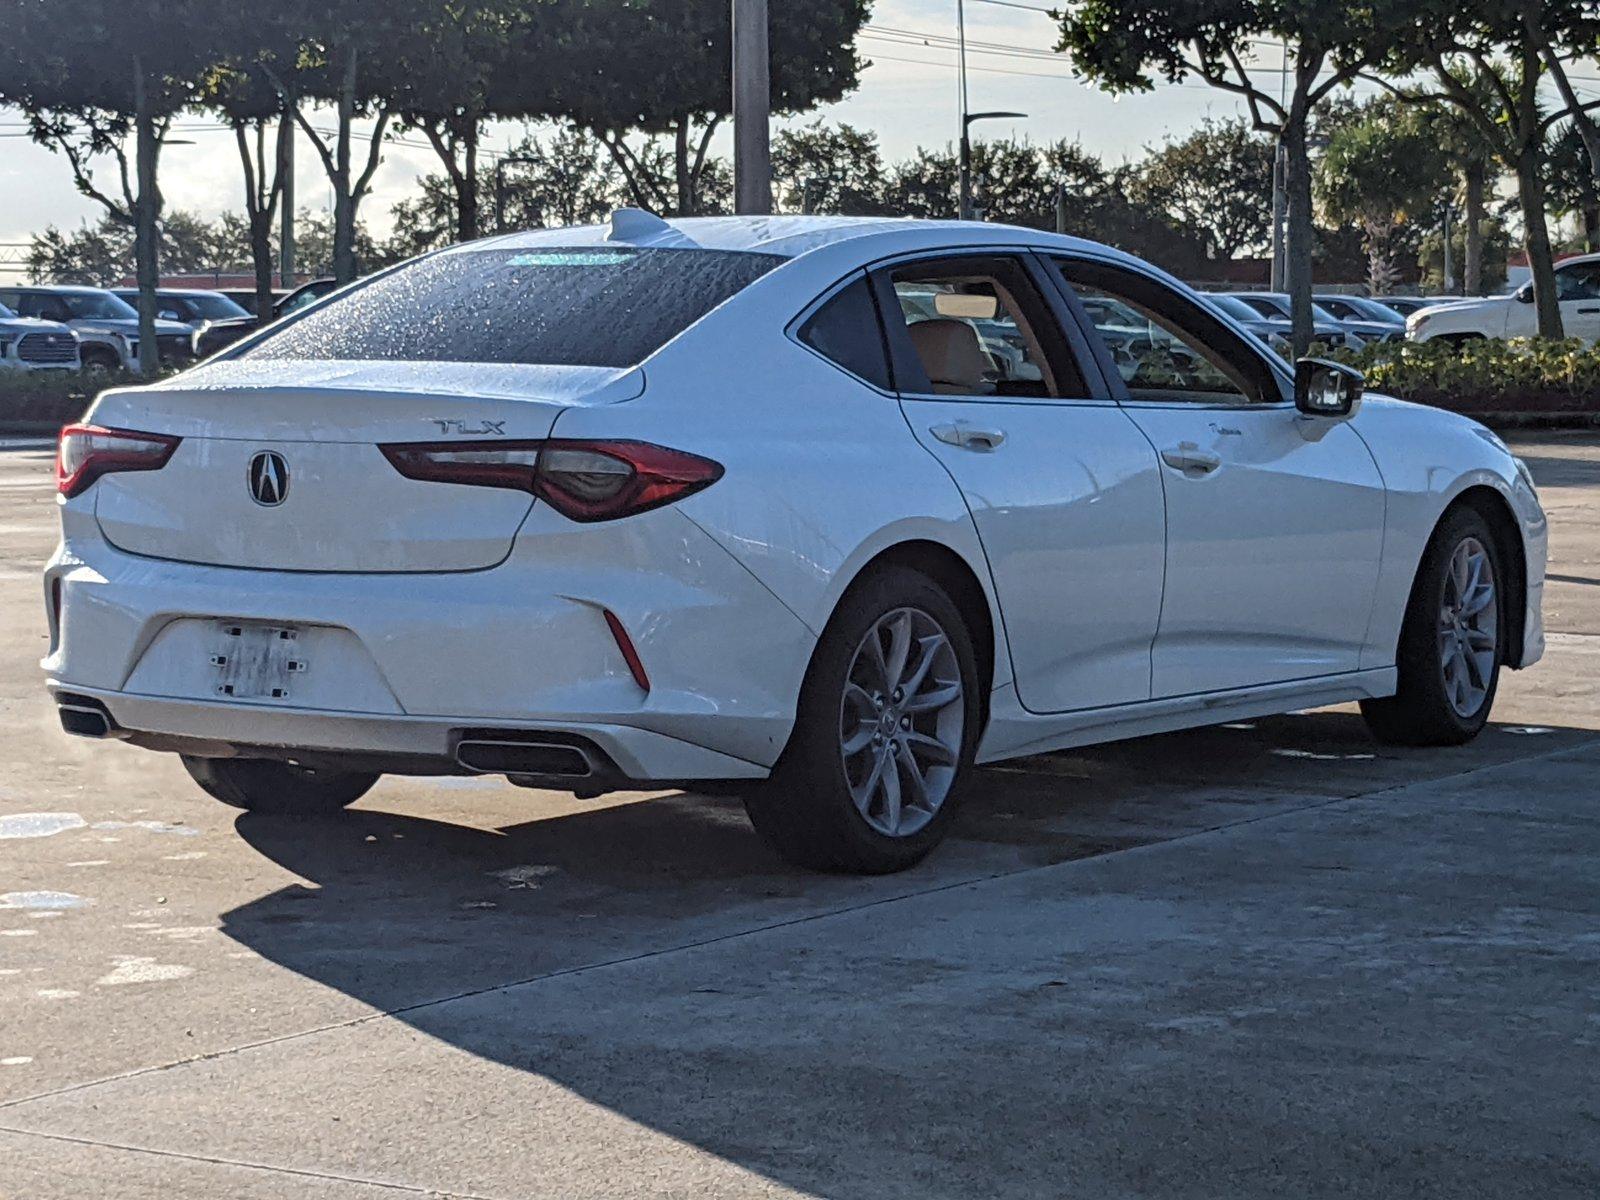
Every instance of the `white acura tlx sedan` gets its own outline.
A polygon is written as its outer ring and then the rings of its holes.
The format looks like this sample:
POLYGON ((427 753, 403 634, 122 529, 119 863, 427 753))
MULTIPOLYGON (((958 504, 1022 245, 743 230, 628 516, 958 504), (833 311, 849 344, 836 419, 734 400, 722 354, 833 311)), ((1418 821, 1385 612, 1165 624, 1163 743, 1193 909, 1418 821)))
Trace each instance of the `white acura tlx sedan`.
POLYGON ((582 794, 673 786, 740 793, 759 832, 789 860, 823 869, 885 871, 913 864, 945 835, 974 763, 1355 699, 1378 739, 1409 744, 1463 743, 1486 723, 1500 671, 1539 659, 1547 525, 1527 469, 1490 430, 1451 413, 1369 396, 1350 368, 1309 359, 1290 368, 1226 315, 1156 268, 1096 243, 988 224, 803 217, 664 220, 626 209, 605 225, 505 236, 433 253, 351 286, 166 383, 108 392, 61 440, 58 471, 63 540, 45 575, 51 644, 44 666, 67 731, 178 753, 202 789, 239 808, 308 814, 350 805, 383 774, 487 774, 582 794))

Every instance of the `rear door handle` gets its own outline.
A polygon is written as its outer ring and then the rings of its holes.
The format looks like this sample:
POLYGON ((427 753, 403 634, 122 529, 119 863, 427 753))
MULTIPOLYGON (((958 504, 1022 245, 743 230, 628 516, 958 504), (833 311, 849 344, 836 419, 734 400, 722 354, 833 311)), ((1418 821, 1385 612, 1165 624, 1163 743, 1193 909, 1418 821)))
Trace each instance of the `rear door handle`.
POLYGON ((1167 465, 1182 472, 1187 476, 1194 477, 1206 475, 1218 469, 1222 461, 1221 456, 1213 452, 1203 450, 1192 442, 1184 442, 1175 447, 1161 451, 1161 457, 1167 465))
POLYGON ((1004 430, 974 426, 965 421, 958 420, 930 427, 930 432, 937 440, 956 447, 984 452, 995 450, 1005 442, 1007 436, 1004 430))

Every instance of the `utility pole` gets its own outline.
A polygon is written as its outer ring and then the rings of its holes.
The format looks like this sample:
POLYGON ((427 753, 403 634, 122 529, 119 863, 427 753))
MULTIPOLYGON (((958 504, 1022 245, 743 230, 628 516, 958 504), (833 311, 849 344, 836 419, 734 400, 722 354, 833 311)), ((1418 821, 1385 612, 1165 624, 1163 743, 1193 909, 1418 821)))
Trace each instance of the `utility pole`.
POLYGON ((279 137, 279 177, 282 182, 281 193, 279 279, 281 288, 292 290, 296 287, 295 240, 295 157, 294 148, 296 133, 294 116, 286 111, 281 118, 279 137))
POLYGON ((738 214, 768 215, 772 212, 770 137, 770 50, 767 0, 732 0, 733 87, 735 207, 738 214))

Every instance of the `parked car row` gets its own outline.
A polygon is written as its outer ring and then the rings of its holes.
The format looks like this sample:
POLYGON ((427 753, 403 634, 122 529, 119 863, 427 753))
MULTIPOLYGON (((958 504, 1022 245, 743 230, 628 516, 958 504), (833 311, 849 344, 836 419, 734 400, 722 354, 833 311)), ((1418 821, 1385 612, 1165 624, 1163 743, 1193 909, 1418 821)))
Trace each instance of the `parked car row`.
MULTIPOLYGON (((31 323, 35 339, 47 336, 52 340, 48 346, 36 340, 26 347, 18 343, 16 355, 7 354, 5 365, 13 368, 111 371, 136 369, 139 356, 139 323, 137 310, 112 291, 93 287, 39 286, 0 287, 0 315, 31 323)), ((193 359, 189 325, 165 319, 155 322, 158 351, 163 362, 182 363, 193 359)))
MULTIPOLYGON (((135 371, 139 358, 138 289, 56 285, 0 287, 0 371, 135 371)), ((262 320, 234 294, 212 290, 165 288, 157 290, 156 338, 161 363, 179 367, 214 353, 261 326, 262 320)), ((332 279, 318 279, 277 297, 274 319, 318 300, 337 286, 332 279)), ((243 294, 253 306, 254 293, 243 294)))
MULTIPOLYGON (((1334 293, 1314 294, 1312 310, 1315 340, 1331 347, 1357 348, 1369 342, 1400 341, 1406 336, 1406 319, 1401 313, 1374 299, 1334 293)), ((1292 327, 1290 299, 1287 294, 1267 291, 1209 293, 1208 299, 1263 340, 1278 349, 1288 346, 1292 327)))

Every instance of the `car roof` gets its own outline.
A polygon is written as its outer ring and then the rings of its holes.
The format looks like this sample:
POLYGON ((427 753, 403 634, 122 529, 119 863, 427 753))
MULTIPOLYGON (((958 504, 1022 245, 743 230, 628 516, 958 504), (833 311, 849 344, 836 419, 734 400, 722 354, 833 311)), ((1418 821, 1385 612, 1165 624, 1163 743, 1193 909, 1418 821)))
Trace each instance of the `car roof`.
MULTIPOLYGON (((182 296, 219 296, 226 298, 225 294, 220 290, 179 287, 161 287, 154 290, 157 295, 182 296)), ((116 287, 109 290, 118 295, 136 295, 140 289, 136 287, 116 287)))
POLYGON ((490 248, 505 249, 602 245, 666 247, 751 252, 794 258, 822 247, 859 240, 901 244, 904 250, 948 248, 953 245, 1014 244, 1018 242, 1084 252, 1136 264, 1141 261, 1101 243, 1024 227, 970 221, 801 215, 659 218, 641 211, 623 209, 607 223, 506 234, 450 248, 442 253, 463 253, 490 248))
POLYGON ((101 288, 85 285, 55 285, 22 285, 15 287, 9 287, 5 290, 21 293, 27 292, 55 294, 98 294, 107 292, 112 289, 101 288))

